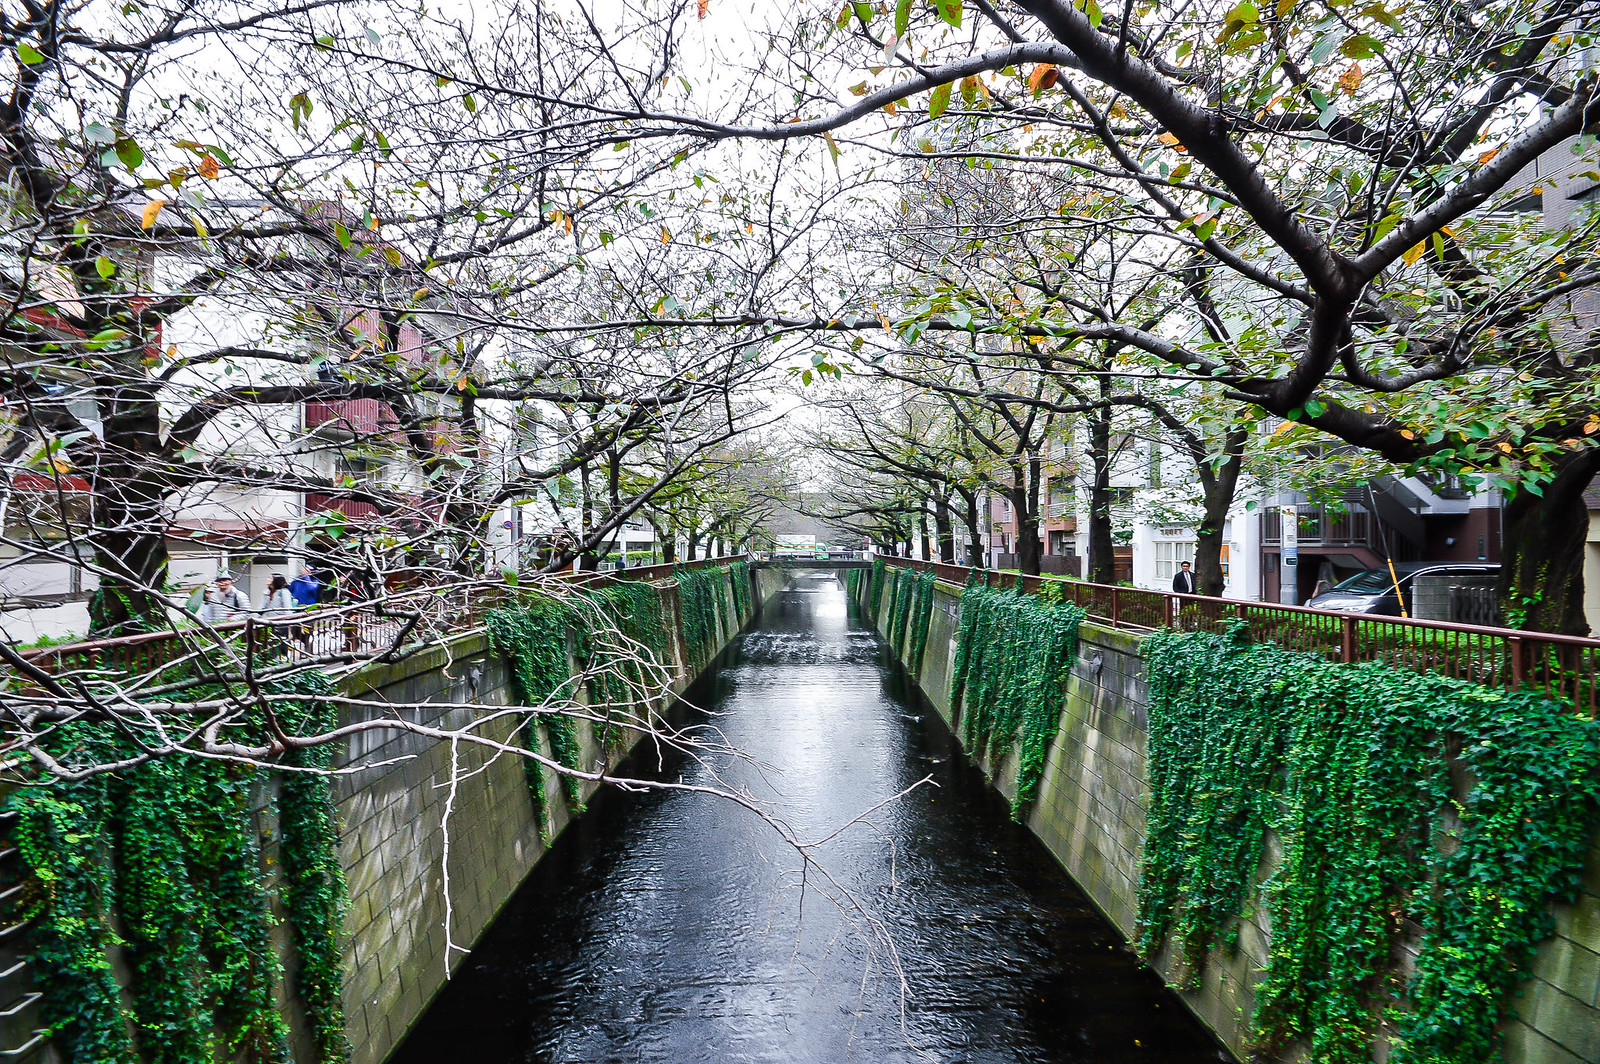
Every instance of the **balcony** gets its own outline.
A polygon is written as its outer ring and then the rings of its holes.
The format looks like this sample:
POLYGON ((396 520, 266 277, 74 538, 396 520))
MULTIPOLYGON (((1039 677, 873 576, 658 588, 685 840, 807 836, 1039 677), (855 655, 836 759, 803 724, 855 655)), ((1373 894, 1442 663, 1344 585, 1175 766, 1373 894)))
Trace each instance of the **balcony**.
POLYGON ((355 399, 351 400, 310 401, 305 404, 305 423, 308 430, 362 435, 397 428, 397 420, 388 405, 376 399, 355 399))

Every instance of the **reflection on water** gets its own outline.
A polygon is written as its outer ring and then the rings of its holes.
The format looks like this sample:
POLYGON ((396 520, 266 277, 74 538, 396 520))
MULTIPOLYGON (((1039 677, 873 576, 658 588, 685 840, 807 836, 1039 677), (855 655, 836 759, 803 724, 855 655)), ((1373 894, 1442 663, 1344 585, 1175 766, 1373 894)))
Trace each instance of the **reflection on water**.
POLYGON ((801 872, 801 859, 758 817, 726 800, 684 793, 607 794, 559 841, 394 1057, 401 1064, 442 1061, 637 1062, 1222 1062, 1228 1059, 1126 948, 1032 837, 1009 821, 1005 805, 957 755, 940 719, 915 707, 874 635, 855 620, 837 581, 811 578, 773 602, 716 675, 692 694, 743 758, 667 764, 665 775, 744 788, 782 813, 798 838, 819 839, 851 826, 814 852, 824 871, 801 872), (927 775, 937 783, 851 821, 927 775))

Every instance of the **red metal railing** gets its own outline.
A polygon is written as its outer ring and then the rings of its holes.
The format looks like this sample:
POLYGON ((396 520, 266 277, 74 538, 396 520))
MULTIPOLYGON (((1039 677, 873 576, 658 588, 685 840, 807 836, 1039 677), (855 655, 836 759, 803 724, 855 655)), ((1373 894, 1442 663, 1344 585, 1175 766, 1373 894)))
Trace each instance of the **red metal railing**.
POLYGON ((1024 592, 1036 593, 1045 582, 1061 587, 1063 598, 1082 607, 1091 622, 1139 632, 1169 627, 1191 630, 1223 631, 1243 620, 1252 639, 1345 662, 1380 661, 1417 671, 1435 673, 1511 690, 1530 686, 1596 717, 1600 712, 1600 639, 1512 629, 1329 611, 1310 608, 1104 585, 1056 577, 1020 576, 1014 572, 977 569, 944 563, 885 557, 885 564, 932 572, 945 581, 963 586, 971 579, 987 580, 995 586, 1020 586, 1024 592))
MULTIPOLYGON (((503 601, 510 589, 503 585, 486 585, 471 589, 406 591, 389 596, 384 602, 309 610, 277 618, 248 618, 212 626, 232 649, 308 661, 381 655, 406 644, 443 633, 455 634, 477 628, 486 612, 503 601)), ((150 673, 193 655, 215 654, 220 648, 204 628, 190 627, 16 651, 17 655, 34 668, 53 674, 87 670, 100 675, 150 673)), ((676 570, 712 568, 747 559, 746 554, 627 569, 557 574, 562 580, 584 586, 670 579, 676 570)))

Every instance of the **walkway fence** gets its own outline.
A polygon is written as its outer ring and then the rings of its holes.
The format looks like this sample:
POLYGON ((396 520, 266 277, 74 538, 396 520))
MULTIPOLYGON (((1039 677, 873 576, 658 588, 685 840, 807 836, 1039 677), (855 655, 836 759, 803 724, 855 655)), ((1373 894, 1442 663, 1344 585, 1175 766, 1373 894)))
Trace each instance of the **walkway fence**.
POLYGON ((1378 661, 1421 672, 1441 674, 1504 689, 1533 687, 1594 717, 1600 714, 1600 639, 1476 625, 1329 611, 1310 608, 1114 586, 1054 577, 1020 576, 1014 572, 977 569, 945 563, 885 557, 886 565, 933 572, 938 578, 962 587, 971 580, 1019 588, 1033 594, 1047 583, 1060 587, 1064 599, 1083 608, 1091 622, 1114 628, 1143 632, 1165 627, 1220 632, 1244 621, 1251 639, 1348 663, 1378 661))
MULTIPOLYGON (((225 666, 227 654, 244 654, 244 661, 265 658, 313 661, 361 660, 393 654, 409 644, 470 630, 481 624, 485 615, 516 591, 505 584, 485 583, 460 588, 398 591, 372 601, 307 610, 276 619, 248 617, 211 627, 183 626, 155 632, 5 652, 0 657, 0 668, 16 669, 36 680, 42 675, 85 673, 106 676, 150 673, 185 661, 216 667, 225 666)), ((743 555, 616 570, 553 573, 562 582, 584 587, 669 579, 677 570, 715 567, 746 559, 743 555)))

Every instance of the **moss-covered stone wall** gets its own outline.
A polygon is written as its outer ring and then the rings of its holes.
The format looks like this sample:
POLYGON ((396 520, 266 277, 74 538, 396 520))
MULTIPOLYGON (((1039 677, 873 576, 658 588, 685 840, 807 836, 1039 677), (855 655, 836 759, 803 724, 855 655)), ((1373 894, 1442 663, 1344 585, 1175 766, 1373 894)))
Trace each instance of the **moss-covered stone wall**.
MULTIPOLYGON (((1085 623, 1079 629, 1079 654, 1066 685, 1065 708, 1027 824, 1124 938, 1134 939, 1146 826, 1147 689, 1139 635, 1085 623)), ((1502 1040, 1507 1064, 1595 1064, 1600 1061, 1600 841, 1591 850, 1583 895, 1577 904, 1556 907, 1556 935, 1541 946, 1531 977, 1523 983, 1502 1040)), ((1252 1056, 1248 1040, 1254 988, 1268 954, 1270 929, 1258 914, 1241 924, 1236 950, 1212 950, 1194 988, 1176 991, 1185 1004, 1242 1060, 1252 1056)), ((951 712, 951 683, 961 588, 940 581, 936 586, 926 651, 914 681, 958 737, 961 733, 951 712)), ((979 765, 1008 800, 1016 795, 1016 749, 979 765)), ((863 581, 862 601, 881 634, 887 635, 891 580, 885 580, 877 603, 863 581)), ((1157 970, 1173 985, 1187 981, 1169 952, 1154 959, 1157 970)), ((1270 844, 1260 879, 1268 877, 1276 857, 1270 844)), ((1374 1059, 1383 1060, 1383 1046, 1377 1045, 1374 1059)))

